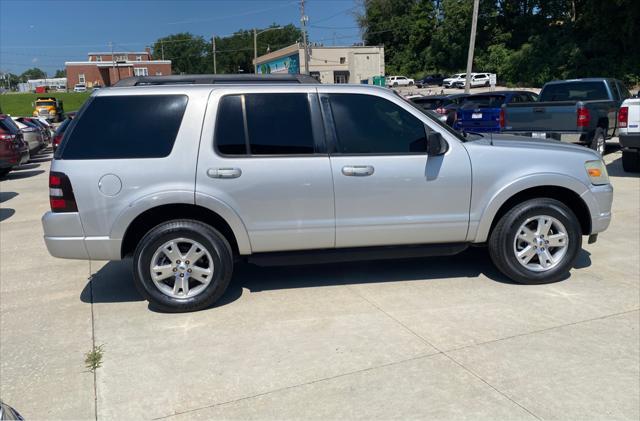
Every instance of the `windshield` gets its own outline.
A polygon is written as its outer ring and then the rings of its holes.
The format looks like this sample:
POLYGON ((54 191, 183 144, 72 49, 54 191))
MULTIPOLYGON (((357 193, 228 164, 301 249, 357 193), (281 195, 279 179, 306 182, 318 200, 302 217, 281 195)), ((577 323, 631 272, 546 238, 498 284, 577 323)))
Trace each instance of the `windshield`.
POLYGON ((412 100, 417 106, 425 110, 434 110, 443 106, 446 105, 444 98, 417 98, 412 100))
POLYGON ((463 108, 497 108, 501 107, 505 100, 505 96, 501 95, 480 95, 476 96, 472 96, 465 98, 463 104, 463 108))
POLYGON ((37 101, 36 104, 36 106, 55 106, 55 102, 53 101, 37 101))
POLYGON ((592 100, 607 100, 609 98, 604 81, 596 82, 568 82, 552 84, 545 86, 540 95, 540 102, 551 101, 569 101, 592 100))
POLYGON ((466 76, 466 74, 455 74, 451 76, 450 77, 450 78, 454 79, 461 78, 467 77, 466 76))

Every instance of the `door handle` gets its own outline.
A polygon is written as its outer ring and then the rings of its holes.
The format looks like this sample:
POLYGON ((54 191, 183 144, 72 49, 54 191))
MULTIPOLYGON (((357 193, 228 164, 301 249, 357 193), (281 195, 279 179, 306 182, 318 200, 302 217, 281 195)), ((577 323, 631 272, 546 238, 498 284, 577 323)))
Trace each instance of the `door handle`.
POLYGON ((369 165, 362 165, 360 166, 343 166, 342 171, 343 175, 348 176, 359 176, 359 177, 372 175, 374 172, 374 167, 369 165))
POLYGON ((241 176, 242 172, 240 168, 211 168, 207 170, 207 175, 212 178, 222 178, 224 179, 237 178, 241 176))

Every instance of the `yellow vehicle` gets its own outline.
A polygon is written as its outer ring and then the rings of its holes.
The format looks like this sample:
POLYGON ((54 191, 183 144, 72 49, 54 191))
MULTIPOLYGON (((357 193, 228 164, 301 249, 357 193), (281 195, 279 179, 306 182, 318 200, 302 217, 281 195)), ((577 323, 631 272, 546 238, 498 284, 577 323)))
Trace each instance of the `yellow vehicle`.
POLYGON ((59 122, 63 120, 64 115, 63 102, 59 100, 54 97, 38 97, 32 105, 34 106, 33 117, 41 117, 55 122, 59 122))

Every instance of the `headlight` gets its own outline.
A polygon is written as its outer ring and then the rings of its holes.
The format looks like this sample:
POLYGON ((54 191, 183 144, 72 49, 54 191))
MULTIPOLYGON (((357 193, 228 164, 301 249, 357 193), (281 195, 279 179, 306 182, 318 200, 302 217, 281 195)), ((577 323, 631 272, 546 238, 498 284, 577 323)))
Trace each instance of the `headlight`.
POLYGON ((602 160, 594 160, 585 162, 585 168, 590 180, 592 184, 597 185, 602 185, 609 184, 609 179, 606 167, 602 160))
POLYGON ((55 115, 56 111, 55 113, 55 110, 50 110, 49 113, 51 115, 55 115))

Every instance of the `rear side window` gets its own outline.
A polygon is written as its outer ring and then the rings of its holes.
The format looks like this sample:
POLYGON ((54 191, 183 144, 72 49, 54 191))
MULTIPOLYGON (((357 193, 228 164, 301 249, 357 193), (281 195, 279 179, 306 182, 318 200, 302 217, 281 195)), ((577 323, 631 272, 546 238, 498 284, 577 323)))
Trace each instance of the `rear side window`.
POLYGON ((4 118, 0 119, 0 130, 2 130, 11 134, 17 134, 19 131, 19 129, 15 124, 10 118, 4 118))
POLYGON ((464 101, 464 107, 467 108, 477 107, 488 108, 499 108, 503 104, 505 100, 505 96, 501 95, 478 95, 467 97, 464 101))
POLYGON ((329 94, 337 138, 336 152, 342 154, 393 154, 426 153, 426 132, 424 124, 410 113, 389 100, 375 96, 359 94, 329 94))
POLYGON ((601 100, 607 100, 609 97, 604 82, 565 82, 567 83, 562 83, 547 85, 540 94, 540 102, 551 101, 568 101, 601 100))
POLYGON ((220 102, 215 133, 215 142, 218 152, 224 155, 274 155, 313 154, 315 149, 308 95, 304 93, 268 93, 264 94, 256 94, 234 95, 223 97, 220 102))
POLYGON ((144 96, 101 96, 93 98, 87 108, 74 121, 71 132, 65 141, 61 155, 61 159, 112 159, 135 158, 159 158, 168 156, 171 152, 187 105, 188 99, 186 95, 146 95, 144 96))

